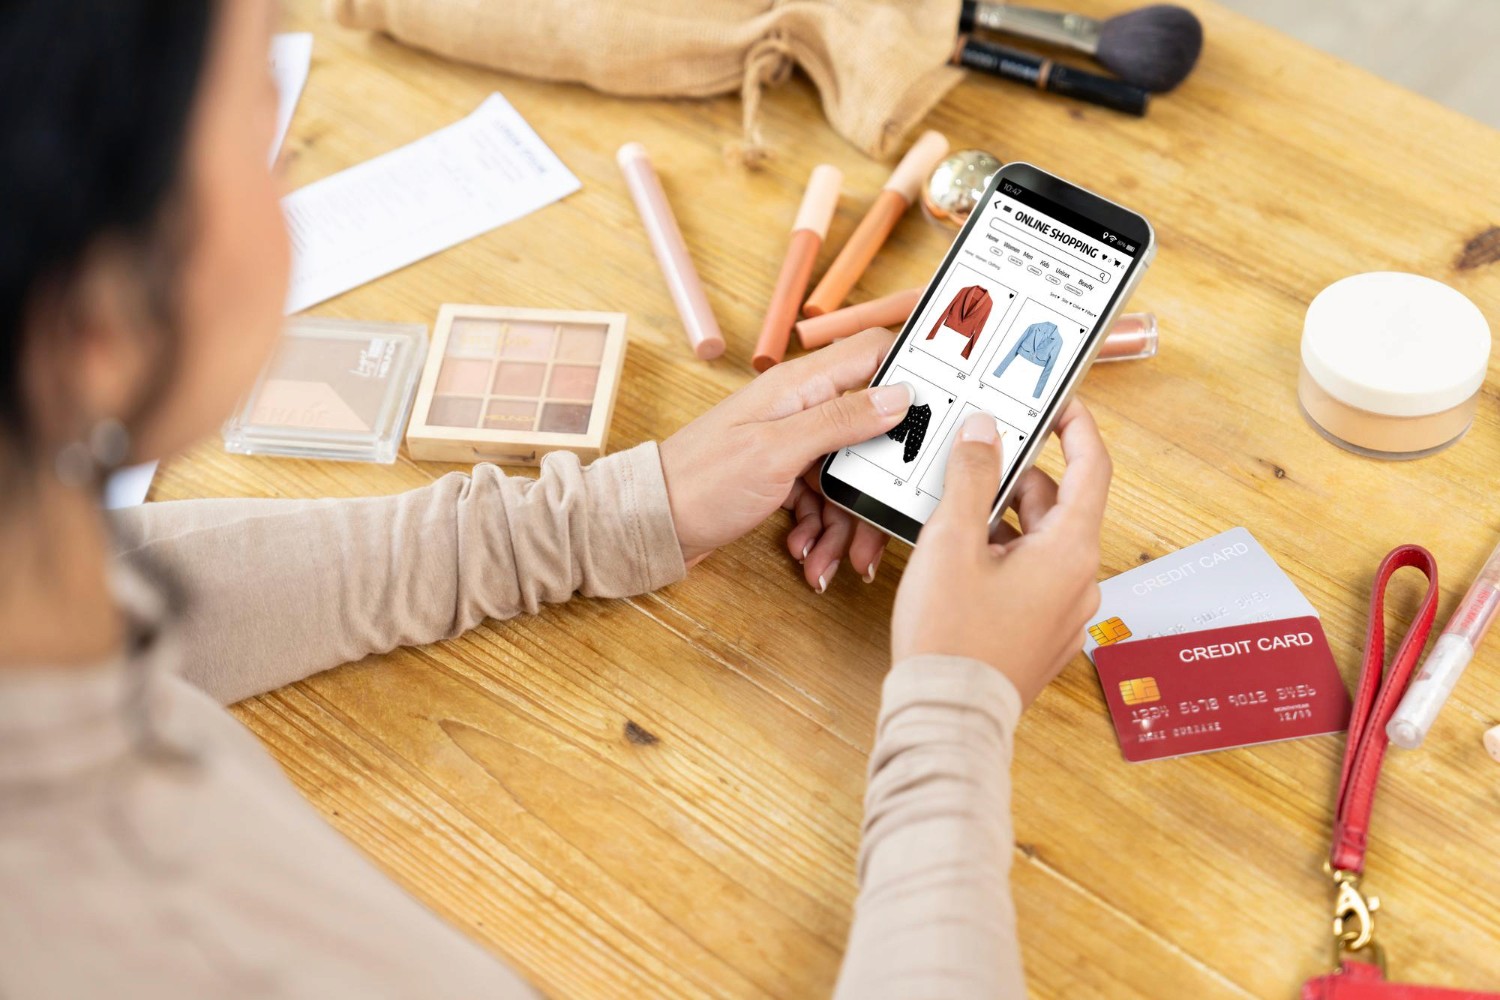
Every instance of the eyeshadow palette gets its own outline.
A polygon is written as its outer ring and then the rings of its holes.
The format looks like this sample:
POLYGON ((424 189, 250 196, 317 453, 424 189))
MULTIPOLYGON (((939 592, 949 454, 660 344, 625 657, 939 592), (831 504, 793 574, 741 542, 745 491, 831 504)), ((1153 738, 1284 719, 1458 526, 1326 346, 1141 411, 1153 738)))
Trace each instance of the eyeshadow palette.
POLYGON ((301 318, 287 324, 280 346, 243 402, 222 429, 226 450, 236 453, 393 463, 428 348, 425 325, 301 318))
POLYGON ((550 450, 571 450, 587 462, 603 454, 626 348, 625 315, 617 313, 523 309, 449 304, 441 307, 406 440, 412 458, 454 462, 492 461, 507 464, 537 465, 550 450))

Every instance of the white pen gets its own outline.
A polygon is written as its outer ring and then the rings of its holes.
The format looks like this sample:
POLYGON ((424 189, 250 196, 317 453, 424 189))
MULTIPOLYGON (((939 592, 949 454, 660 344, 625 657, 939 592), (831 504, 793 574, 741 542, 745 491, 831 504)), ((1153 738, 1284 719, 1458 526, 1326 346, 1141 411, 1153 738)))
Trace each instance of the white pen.
POLYGON ((1410 683, 1386 730, 1391 742, 1400 747, 1414 749, 1420 746, 1437 715, 1468 664, 1500 607, 1500 545, 1497 545, 1445 627, 1432 651, 1423 662, 1416 676, 1410 683))

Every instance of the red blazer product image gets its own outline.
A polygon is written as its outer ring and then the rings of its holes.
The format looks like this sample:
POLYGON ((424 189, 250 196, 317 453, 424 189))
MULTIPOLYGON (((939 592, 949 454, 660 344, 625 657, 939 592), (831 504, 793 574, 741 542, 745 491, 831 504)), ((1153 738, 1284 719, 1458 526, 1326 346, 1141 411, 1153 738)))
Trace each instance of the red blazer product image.
POLYGON ((932 340, 940 329, 946 327, 967 337, 967 342, 960 354, 964 359, 968 358, 991 312, 993 301, 988 291, 980 285, 964 287, 956 294, 925 339, 932 340))

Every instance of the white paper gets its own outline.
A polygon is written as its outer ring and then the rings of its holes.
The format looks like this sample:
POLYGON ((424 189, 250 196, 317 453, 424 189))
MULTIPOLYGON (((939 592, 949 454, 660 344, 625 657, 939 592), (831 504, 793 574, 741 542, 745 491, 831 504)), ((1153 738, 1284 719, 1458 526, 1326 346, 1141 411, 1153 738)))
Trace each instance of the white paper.
POLYGON ((312 33, 286 33, 273 36, 270 53, 270 65, 278 96, 276 135, 270 154, 270 161, 273 165, 279 154, 309 72, 313 40, 312 33))
MULTIPOLYGON (((271 69, 278 94, 277 127, 275 139, 269 154, 269 161, 273 166, 278 156, 309 72, 313 36, 309 33, 288 33, 273 36, 270 53, 271 69)), ((105 509, 117 509, 139 505, 145 501, 157 467, 156 461, 120 469, 105 484, 104 503, 105 509)))
POLYGON ((105 484, 104 495, 104 507, 111 510, 135 506, 144 502, 157 467, 157 462, 150 462, 117 470, 105 484))
POLYGON ((282 200, 293 245, 293 268, 286 312, 296 312, 518 218, 578 190, 581 184, 502 96, 496 92, 464 119, 407 145, 302 188, 282 200))

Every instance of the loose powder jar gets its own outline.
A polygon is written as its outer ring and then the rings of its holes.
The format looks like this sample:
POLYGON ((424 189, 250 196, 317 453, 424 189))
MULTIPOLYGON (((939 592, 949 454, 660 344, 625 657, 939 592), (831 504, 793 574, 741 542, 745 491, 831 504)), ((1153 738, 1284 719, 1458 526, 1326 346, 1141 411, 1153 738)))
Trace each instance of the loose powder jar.
POLYGON ((1313 427, 1335 444, 1365 456, 1390 459, 1419 458, 1441 450, 1461 438, 1472 422, 1488 364, 1492 336, 1482 312, 1459 291, 1431 278, 1399 272, 1372 272, 1343 278, 1321 291, 1308 307, 1303 330, 1298 395, 1301 409, 1313 427))

